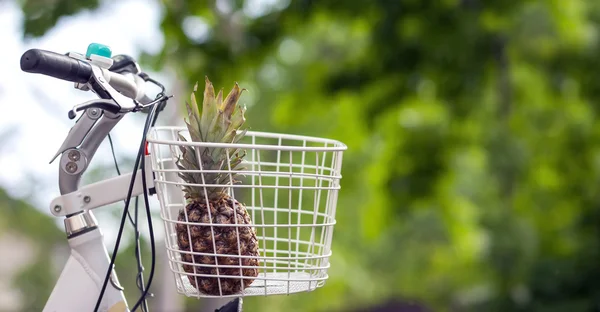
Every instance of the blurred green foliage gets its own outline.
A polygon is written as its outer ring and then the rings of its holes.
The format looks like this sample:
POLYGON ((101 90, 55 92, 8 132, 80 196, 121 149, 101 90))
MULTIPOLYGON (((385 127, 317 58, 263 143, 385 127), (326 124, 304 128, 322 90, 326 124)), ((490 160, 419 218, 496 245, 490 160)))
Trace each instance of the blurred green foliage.
POLYGON ((15 273, 15 277, 10 285, 20 290, 25 296, 24 306, 22 307, 24 311, 41 311, 47 299, 57 278, 49 270, 52 264, 54 249, 65 245, 61 231, 57 228, 51 217, 40 214, 35 208, 22 201, 11 198, 5 191, 0 189, 0 238, 6 234, 21 235, 20 242, 28 245, 22 246, 24 250, 33 249, 27 263, 15 273))
MULTIPOLYGON (((600 196, 596 189, 600 178, 600 126, 597 121, 600 80, 599 44, 600 2, 593 0, 442 0, 381 0, 215 1, 163 0, 162 28, 166 42, 160 54, 142 56, 143 63, 157 70, 172 67, 189 88, 207 74, 216 86, 227 88, 236 80, 249 91, 243 99, 248 106, 248 124, 255 130, 322 136, 340 140, 350 147, 344 156, 342 188, 339 198, 329 281, 324 288, 308 294, 245 299, 248 311, 319 311, 346 310, 395 297, 413 298, 438 311, 594 311, 600 300, 600 196)), ((43 0, 21 0, 26 16, 26 35, 42 35, 56 19, 56 10, 33 10, 43 0)), ((61 15, 77 11, 65 4, 61 15)), ((173 101, 182 104, 186 94, 173 101)), ((57 0, 52 3, 75 3, 57 0)))

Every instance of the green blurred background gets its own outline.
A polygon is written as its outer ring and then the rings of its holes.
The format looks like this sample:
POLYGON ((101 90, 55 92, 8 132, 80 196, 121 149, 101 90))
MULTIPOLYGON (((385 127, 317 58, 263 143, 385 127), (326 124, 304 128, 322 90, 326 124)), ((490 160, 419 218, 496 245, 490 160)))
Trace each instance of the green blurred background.
MULTIPOLYGON (((160 47, 136 54, 144 68, 168 75, 178 111, 194 83, 208 75, 217 87, 229 88, 235 80, 249 90, 241 99, 248 107, 248 125, 254 130, 318 136, 340 140, 348 145, 344 160, 328 283, 315 292, 289 296, 245 298, 246 311, 425 311, 600 311, 600 126, 597 122, 600 104, 600 0, 228 0, 208 1, 185 0, 137 1, 136 6, 154 5, 159 9, 160 47)), ((36 262, 14 274, 11 286, 25 295, 21 311, 40 311, 59 271, 46 265, 50 246, 65 246, 62 229, 25 199, 0 192, 0 233, 29 237, 38 253, 36 262)), ((92 0, 9 0, 22 9, 22 40, 43 37, 67 17, 86 14, 120 2, 92 0)), ((117 268, 130 300, 135 301, 133 246, 120 255, 117 268)), ((174 311, 198 311, 204 302, 190 299, 170 306, 174 311)), ((160 279, 152 287, 157 297, 149 300, 151 309, 170 311, 168 304, 158 307, 160 279)), ((12 251, 0 248, 1 255, 12 251)))

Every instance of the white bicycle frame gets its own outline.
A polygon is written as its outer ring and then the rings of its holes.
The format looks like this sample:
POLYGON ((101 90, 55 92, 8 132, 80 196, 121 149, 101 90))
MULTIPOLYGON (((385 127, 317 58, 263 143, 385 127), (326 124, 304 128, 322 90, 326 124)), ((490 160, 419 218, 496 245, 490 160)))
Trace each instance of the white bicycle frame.
MULTIPOLYGON (((103 240, 103 234, 95 219, 91 210, 124 200, 127 196, 127 192, 132 175, 130 173, 85 186, 78 190, 56 198, 51 203, 50 210, 56 217, 65 216, 65 228, 71 253, 44 308, 43 312, 93 311, 107 272, 110 261, 109 255, 103 240)), ((129 310, 123 291, 113 270, 110 281, 107 287, 98 311, 120 312, 129 310)), ((141 169, 137 171, 132 197, 143 193, 141 169)), ((146 179, 148 190, 154 187, 150 160, 148 155, 146 161, 146 179)))

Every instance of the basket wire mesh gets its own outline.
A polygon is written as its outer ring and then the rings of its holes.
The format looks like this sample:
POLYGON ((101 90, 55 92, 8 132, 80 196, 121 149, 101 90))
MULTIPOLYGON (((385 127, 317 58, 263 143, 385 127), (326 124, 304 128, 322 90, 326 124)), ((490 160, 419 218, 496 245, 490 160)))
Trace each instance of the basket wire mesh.
POLYGON ((150 131, 148 140, 156 186, 166 235, 165 241, 170 267, 179 293, 191 297, 232 297, 283 294, 311 291, 325 284, 329 264, 338 192, 340 187, 342 155, 346 147, 343 143, 333 140, 301 136, 248 131, 242 140, 236 144, 189 142, 189 134, 184 127, 155 127, 150 131), (201 188, 224 187, 231 198, 245 205, 258 241, 258 257, 242 255, 240 249, 240 231, 249 225, 237 222, 238 216, 234 216, 235 224, 221 224, 212 222, 211 209, 207 209, 209 215, 207 223, 195 223, 188 220, 178 220, 179 212, 187 208, 183 190, 184 185, 201 188), (198 154, 199 147, 222 148, 229 160, 233 150, 246 151, 241 170, 234 170, 229 166, 225 169, 202 169, 202 162, 198 163, 199 170, 180 170, 175 163, 181 153, 180 146, 193 146, 198 154), (210 227, 212 253, 202 253, 193 250, 190 236, 190 249, 184 250, 178 246, 177 227, 187 226, 187 234, 196 226, 210 227), (224 226, 235 229, 237 237, 237 253, 226 256, 236 260, 236 264, 221 264, 215 241, 215 228, 224 226), (226 294, 221 287, 225 279, 248 280, 254 281, 241 291, 233 294, 226 294), (208 294, 197 290, 190 281, 198 282, 210 278, 218 281, 218 294, 208 294), (186 184, 179 176, 180 172, 200 173, 202 184, 186 184), (214 264, 198 263, 194 260, 198 256, 214 257, 214 264), (217 173, 226 176, 221 182, 208 181, 208 175, 217 173), (243 276, 243 269, 258 269, 258 275, 254 277, 243 276), (198 273, 199 268, 215 268, 216 275, 198 273), (259 266, 241 265, 244 261, 249 262, 251 257, 258 259, 259 266), (224 275, 219 272, 228 270, 240 272, 234 275, 224 275), (195 267, 192 274, 184 271, 184 265, 195 267), (232 184, 234 171, 242 183, 232 184), (178 140, 178 134, 185 136, 188 142, 178 140))

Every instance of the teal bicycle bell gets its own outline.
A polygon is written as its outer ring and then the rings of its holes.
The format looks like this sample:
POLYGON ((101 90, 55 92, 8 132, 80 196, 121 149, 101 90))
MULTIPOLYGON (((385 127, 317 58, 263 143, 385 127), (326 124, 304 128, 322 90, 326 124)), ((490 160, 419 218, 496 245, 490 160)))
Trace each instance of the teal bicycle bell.
POLYGON ((86 52, 86 56, 89 60, 92 54, 108 58, 111 58, 112 54, 111 48, 106 45, 101 44, 97 43, 90 43, 88 47, 86 52))

